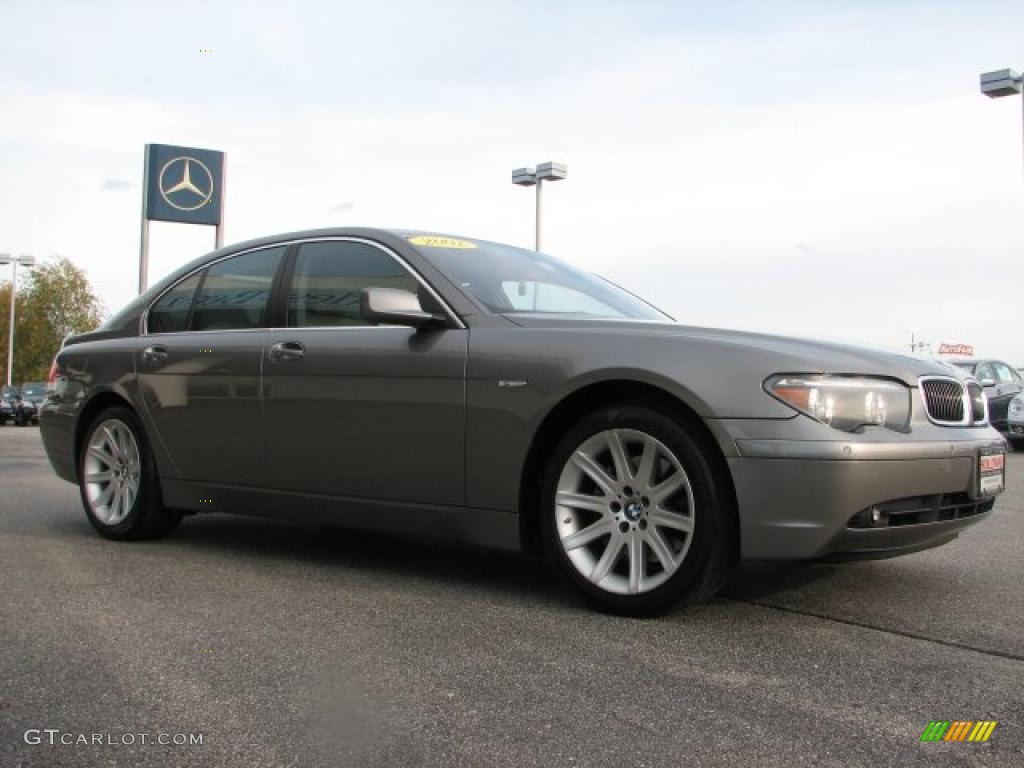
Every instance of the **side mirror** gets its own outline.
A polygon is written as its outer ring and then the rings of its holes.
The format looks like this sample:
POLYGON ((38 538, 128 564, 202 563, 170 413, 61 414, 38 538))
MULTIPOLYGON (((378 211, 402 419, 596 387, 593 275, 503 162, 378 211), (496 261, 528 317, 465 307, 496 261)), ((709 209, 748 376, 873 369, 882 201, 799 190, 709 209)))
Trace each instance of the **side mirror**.
POLYGON ((418 328, 447 326, 448 321, 445 316, 424 311, 416 294, 405 290, 375 287, 369 287, 362 290, 360 297, 360 314, 365 321, 373 325, 382 324, 409 326, 418 328))
POLYGON ((992 387, 996 385, 996 381, 991 378, 984 378, 979 382, 983 388, 987 388, 992 387))

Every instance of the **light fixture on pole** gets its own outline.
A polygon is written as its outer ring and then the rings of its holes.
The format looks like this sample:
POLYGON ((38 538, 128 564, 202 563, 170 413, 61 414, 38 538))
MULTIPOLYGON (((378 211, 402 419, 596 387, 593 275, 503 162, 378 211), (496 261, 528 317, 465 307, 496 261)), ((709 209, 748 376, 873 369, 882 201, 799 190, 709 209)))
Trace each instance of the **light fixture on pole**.
POLYGON ((557 181, 567 177, 567 166, 561 163, 549 162, 539 164, 535 168, 520 168, 512 171, 512 182, 517 185, 524 186, 536 186, 535 235, 535 250, 540 252, 541 244, 541 229, 542 225, 541 202, 542 181, 557 181))
POLYGON ((9 317, 9 330, 7 364, 6 381, 7 387, 12 385, 13 365, 16 295, 17 285, 17 267, 20 263, 23 267, 32 267, 35 263, 35 257, 23 255, 17 258, 11 256, 7 254, 0 254, 0 265, 12 264, 12 272, 9 317))
POLYGON ((980 74, 980 91, 991 98, 998 98, 1006 96, 1019 95, 1024 91, 1024 81, 1021 74, 1011 69, 1004 69, 980 74))

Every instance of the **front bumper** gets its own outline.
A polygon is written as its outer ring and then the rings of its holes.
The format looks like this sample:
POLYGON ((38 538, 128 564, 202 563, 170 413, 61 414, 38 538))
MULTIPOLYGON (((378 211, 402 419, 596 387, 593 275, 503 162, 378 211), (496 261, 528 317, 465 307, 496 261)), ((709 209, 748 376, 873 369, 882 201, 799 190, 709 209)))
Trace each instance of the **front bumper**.
POLYGON ((888 557, 943 544, 956 537, 961 530, 989 516, 993 500, 977 498, 976 477, 979 451, 1004 448, 1002 438, 990 427, 955 429, 923 426, 916 435, 883 434, 883 429, 837 441, 833 429, 824 434, 833 439, 808 439, 820 425, 808 426, 809 419, 800 416, 800 421, 721 423, 734 438, 735 454, 728 458, 738 504, 743 559, 813 559, 829 557, 888 557), (877 510, 877 522, 872 522, 872 510, 877 510))

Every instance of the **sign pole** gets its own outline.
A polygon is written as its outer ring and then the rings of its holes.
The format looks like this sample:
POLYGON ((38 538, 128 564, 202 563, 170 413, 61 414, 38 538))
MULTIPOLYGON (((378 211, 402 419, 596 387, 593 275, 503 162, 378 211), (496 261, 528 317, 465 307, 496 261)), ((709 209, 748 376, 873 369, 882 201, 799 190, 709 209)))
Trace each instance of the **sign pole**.
POLYGON ((226 169, 226 154, 222 155, 221 164, 219 204, 219 209, 217 223, 215 227, 215 248, 220 249, 223 245, 223 220, 224 216, 223 212, 225 199, 226 169))
POLYGON ((140 260, 139 263, 139 295, 146 290, 148 278, 149 233, 149 220, 143 216, 141 228, 140 260))
POLYGON ((148 279, 149 233, 148 202, 150 180, 149 165, 150 145, 146 144, 144 150, 144 173, 142 191, 141 229, 140 242, 139 273, 139 295, 146 290, 148 279))

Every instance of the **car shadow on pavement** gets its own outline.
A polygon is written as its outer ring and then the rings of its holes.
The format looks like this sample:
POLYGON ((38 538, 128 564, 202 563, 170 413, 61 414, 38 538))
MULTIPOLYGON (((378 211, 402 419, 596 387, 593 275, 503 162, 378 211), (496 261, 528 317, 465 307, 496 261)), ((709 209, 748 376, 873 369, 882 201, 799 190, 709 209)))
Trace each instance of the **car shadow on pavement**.
MULTIPOLYGON (((283 558, 298 564, 310 564, 379 573, 379 575, 466 585, 512 594, 529 595, 531 599, 585 607, 562 581, 552 565, 540 557, 426 539, 325 525, 320 526, 227 515, 188 518, 167 541, 175 546, 220 551, 231 556, 260 557, 279 565, 283 558)), ((741 564, 719 596, 741 600, 757 600, 835 577, 836 564, 754 562, 741 564)))
MULTIPOLYGON (((147 546, 209 553, 231 560, 250 560, 268 568, 313 566, 378 574, 380 578, 390 577, 455 586, 465 586, 522 597, 542 603, 585 608, 545 558, 430 539, 346 528, 339 526, 305 524, 234 515, 188 516, 168 538, 117 546, 132 552, 147 546)), ((772 562, 742 563, 719 596, 736 600, 755 601, 781 593, 800 590, 813 583, 835 578, 837 565, 825 563, 772 562)), ((61 518, 61 525, 50 532, 63 536, 96 536, 84 519, 61 518)), ((669 611, 669 616, 687 612, 685 608, 669 611)))
POLYGON ((298 566, 311 565, 378 573, 381 577, 397 577, 453 584, 462 584, 562 603, 571 602, 571 597, 562 586, 555 571, 543 558, 429 539, 351 529, 338 526, 303 524, 228 515, 187 518, 165 542, 174 547, 221 552, 224 556, 266 559, 268 565, 279 566, 285 561, 298 566))

